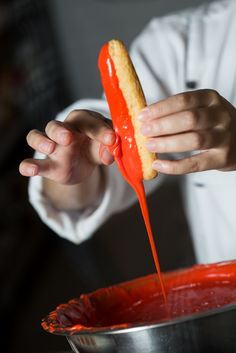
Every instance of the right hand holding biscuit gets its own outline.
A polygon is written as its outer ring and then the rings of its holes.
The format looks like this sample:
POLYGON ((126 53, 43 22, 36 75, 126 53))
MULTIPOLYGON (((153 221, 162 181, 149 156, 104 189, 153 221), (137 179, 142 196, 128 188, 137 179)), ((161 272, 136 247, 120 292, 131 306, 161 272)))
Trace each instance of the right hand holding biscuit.
POLYGON ((40 152, 46 155, 46 159, 37 159, 33 158, 22 161, 19 168, 21 174, 25 176, 34 176, 39 175, 64 185, 71 185, 80 183, 86 180, 91 174, 96 165, 102 164, 107 165, 113 163, 113 158, 107 146, 114 144, 115 140, 115 134, 111 127, 103 121, 102 116, 97 113, 85 110, 76 110, 71 112, 63 123, 58 121, 50 121, 47 125, 44 133, 37 130, 31 130, 27 136, 28 145, 36 151, 40 152))
POLYGON ((140 114, 139 118, 142 122, 141 132, 148 138, 146 146, 151 152, 162 153, 171 153, 194 152, 187 157, 176 160, 156 160, 153 164, 153 168, 165 174, 173 174, 177 175, 208 170, 232 171, 236 171, 236 108, 228 101, 217 92, 211 89, 201 89, 199 90, 180 93, 153 104, 143 110, 140 114))

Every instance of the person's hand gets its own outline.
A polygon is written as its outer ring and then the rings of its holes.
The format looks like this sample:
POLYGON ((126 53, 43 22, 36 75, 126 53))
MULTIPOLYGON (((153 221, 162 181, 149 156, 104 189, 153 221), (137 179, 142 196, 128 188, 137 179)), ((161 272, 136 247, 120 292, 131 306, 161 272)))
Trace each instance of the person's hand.
POLYGON ((25 176, 32 176, 39 175, 64 185, 70 185, 79 183, 85 181, 91 174, 95 166, 101 164, 109 165, 113 162, 113 158, 106 146, 112 145, 115 141, 115 134, 111 127, 105 122, 100 114, 85 110, 76 110, 71 112, 63 123, 54 120, 49 122, 46 127, 45 133, 35 130, 30 131, 27 137, 28 144, 36 151, 41 152, 47 156, 46 159, 27 159, 21 162, 19 169, 21 174, 25 176))
POLYGON ((215 91, 206 89, 188 92, 175 95, 151 105, 147 107, 140 113, 139 118, 142 122, 141 131, 142 134, 149 137, 147 141, 146 146, 150 151, 160 153, 175 153, 191 151, 199 151, 189 157, 178 160, 156 160, 153 164, 153 168, 165 174, 182 174, 214 169, 225 171, 231 171, 236 170, 236 109, 225 99, 215 91))

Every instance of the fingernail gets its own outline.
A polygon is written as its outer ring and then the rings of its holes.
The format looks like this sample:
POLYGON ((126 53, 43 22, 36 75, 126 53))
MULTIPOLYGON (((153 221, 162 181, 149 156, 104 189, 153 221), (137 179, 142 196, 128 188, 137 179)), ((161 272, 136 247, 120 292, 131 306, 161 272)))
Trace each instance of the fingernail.
POLYGON ((149 110, 147 107, 145 108, 139 113, 137 117, 139 119, 137 120, 143 121, 147 120, 149 118, 150 114, 149 110))
POLYGON ((35 166, 31 165, 33 166, 28 166, 25 171, 26 171, 27 175, 34 176, 38 174, 38 168, 39 167, 35 166))
POLYGON ((145 143, 146 148, 151 151, 154 151, 156 147, 156 142, 153 140, 147 140, 145 143))
POLYGON ((41 143, 40 142, 39 147, 38 145, 40 151, 47 154, 51 152, 52 147, 52 143, 48 142, 49 141, 45 141, 41 143))
POLYGON ((112 163, 114 158, 113 157, 110 153, 107 148, 104 148, 102 155, 103 158, 106 163, 112 163))
POLYGON ((155 161, 154 161, 152 165, 154 169, 160 171, 165 169, 165 167, 164 163, 160 162, 162 161, 157 160, 155 161))
POLYGON ((144 135, 150 135, 152 132, 152 125, 150 124, 143 124, 140 129, 141 133, 144 135))
POLYGON ((105 133, 103 137, 103 143, 106 145, 111 145, 115 143, 115 134, 112 132, 108 132, 110 133, 105 133))

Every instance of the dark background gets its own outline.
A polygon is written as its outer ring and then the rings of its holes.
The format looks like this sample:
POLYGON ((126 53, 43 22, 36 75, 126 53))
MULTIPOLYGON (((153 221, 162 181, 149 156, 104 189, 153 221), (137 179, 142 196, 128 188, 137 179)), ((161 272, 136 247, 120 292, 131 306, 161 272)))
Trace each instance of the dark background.
MULTIPOLYGON (((0 293, 1 335, 1 352, 57 352, 70 349, 65 339, 45 333, 40 326, 41 319, 58 304, 85 292, 104 286, 153 272, 154 268, 145 231, 138 207, 136 206, 121 215, 114 217, 97 232, 92 239, 78 246, 59 238, 42 223, 28 202, 27 189, 28 180, 18 174, 18 166, 21 160, 32 155, 32 151, 26 145, 25 136, 31 128, 43 129, 47 122, 55 117, 56 113, 77 99, 85 97, 99 97, 102 92, 97 67, 97 56, 102 43, 114 37, 122 38, 128 46, 132 39, 139 33, 150 18, 191 5, 199 4, 203 1, 132 0, 128 1, 62 0, 39 1, 33 0, 8 0, 0 2, 0 38, 1 44, 0 67, 0 156, 1 178, 0 206, 1 210, 0 227, 0 257, 1 289, 0 293), (131 250, 135 243, 135 251, 131 250)), ((149 198, 154 232, 157 236, 157 244, 162 270, 167 270, 190 265, 195 261, 183 212, 178 178, 172 178, 149 198)))

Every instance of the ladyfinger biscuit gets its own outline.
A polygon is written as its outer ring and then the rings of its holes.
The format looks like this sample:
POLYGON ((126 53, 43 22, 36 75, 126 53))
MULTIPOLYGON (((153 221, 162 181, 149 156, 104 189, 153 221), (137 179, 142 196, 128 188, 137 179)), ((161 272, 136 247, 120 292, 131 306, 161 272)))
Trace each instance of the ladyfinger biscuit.
POLYGON ((144 94, 139 80, 134 67, 125 46, 122 41, 118 40, 112 40, 108 42, 108 47, 109 53, 113 61, 115 68, 117 77, 119 82, 119 86, 125 100, 132 123, 134 130, 134 136, 137 144, 138 152, 141 162, 143 174, 143 179, 148 180, 152 179, 158 174, 152 167, 152 163, 156 158, 156 154, 148 151, 145 145, 145 141, 148 139, 140 133, 141 123, 137 118, 140 111, 146 106, 146 102, 144 94))

